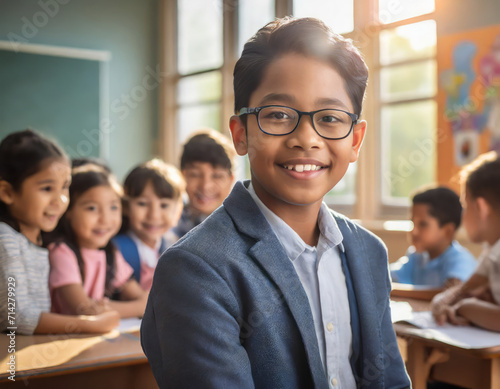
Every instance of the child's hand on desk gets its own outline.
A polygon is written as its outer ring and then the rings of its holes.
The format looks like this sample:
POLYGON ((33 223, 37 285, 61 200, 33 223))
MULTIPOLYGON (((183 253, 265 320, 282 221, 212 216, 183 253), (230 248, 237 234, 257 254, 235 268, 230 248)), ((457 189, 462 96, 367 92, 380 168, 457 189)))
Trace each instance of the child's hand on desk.
POLYGON ((470 321, 468 320, 460 314, 460 308, 465 304, 469 303, 468 299, 469 300, 477 300, 474 298, 467 298, 461 300, 457 303, 452 306, 447 306, 445 310, 446 316, 447 321, 454 325, 467 326, 471 325, 470 321))
POLYGON ((99 314, 105 312, 111 311, 112 309, 109 303, 109 299, 105 297, 104 298, 100 300, 96 300, 92 299, 92 307, 95 313, 95 314, 99 314))
POLYGON ((436 295, 432 300, 431 304, 431 308, 432 314, 438 325, 443 325, 447 320, 450 308, 452 310, 452 304, 456 301, 460 285, 456 285, 456 286, 449 288, 442 292, 436 295))
POLYGON ((119 325, 120 317, 117 311, 109 311, 93 316, 85 316, 79 317, 82 319, 82 323, 81 327, 84 332, 93 333, 105 333, 110 331, 115 328, 119 325))

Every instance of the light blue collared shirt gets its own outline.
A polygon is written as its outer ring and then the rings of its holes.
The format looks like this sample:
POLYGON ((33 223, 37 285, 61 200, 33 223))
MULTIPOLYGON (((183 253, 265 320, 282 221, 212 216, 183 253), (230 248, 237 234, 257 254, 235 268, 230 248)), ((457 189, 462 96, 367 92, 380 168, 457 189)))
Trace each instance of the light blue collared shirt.
POLYGON ((345 251, 342 244, 343 237, 334 219, 325 203, 321 205, 318 220, 320 235, 317 247, 313 247, 305 243, 296 232, 268 208, 263 203, 257 196, 251 182, 248 191, 277 236, 287 255, 292 262, 307 295, 313 316, 320 354, 328 379, 330 388, 355 388, 356 385, 349 359, 351 354, 352 333, 350 321, 350 311, 345 277, 342 267, 339 250, 345 251))

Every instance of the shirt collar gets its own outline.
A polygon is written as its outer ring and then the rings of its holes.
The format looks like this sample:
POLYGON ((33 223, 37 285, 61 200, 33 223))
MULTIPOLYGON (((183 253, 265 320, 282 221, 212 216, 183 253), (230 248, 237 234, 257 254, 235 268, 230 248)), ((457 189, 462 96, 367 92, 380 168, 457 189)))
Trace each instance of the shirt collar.
MULTIPOLYGON (((293 261, 299 257, 305 250, 314 251, 316 248, 305 243, 295 231, 286 223, 269 209, 260 199, 255 192, 251 181, 248 188, 249 193, 263 214, 282 245, 288 257, 293 261)), ((318 218, 318 222, 320 231, 320 235, 318 243, 318 251, 323 252, 332 247, 337 246, 344 252, 344 248, 342 242, 343 238, 342 234, 336 222, 325 203, 322 203, 318 218)))
POLYGON ((155 248, 151 248, 151 247, 147 245, 131 231, 129 231, 128 234, 135 244, 136 244, 140 259, 140 261, 146 263, 150 267, 155 267, 157 263, 159 256, 159 251, 161 244, 161 239, 158 239, 157 243, 155 244, 155 248))
POLYGON ((487 250, 485 254, 485 256, 491 257, 490 258, 494 261, 499 261, 500 263, 500 239, 499 239, 492 245, 491 246, 487 245, 487 250))

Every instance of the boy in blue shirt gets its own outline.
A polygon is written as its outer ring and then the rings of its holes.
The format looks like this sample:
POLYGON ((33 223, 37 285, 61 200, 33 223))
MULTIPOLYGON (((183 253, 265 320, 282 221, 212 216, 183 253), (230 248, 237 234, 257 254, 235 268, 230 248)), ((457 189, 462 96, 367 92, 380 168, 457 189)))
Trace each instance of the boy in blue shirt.
POLYGON ((454 238, 455 234, 461 223, 462 208, 459 196, 453 191, 445 187, 438 187, 417 193, 413 198, 412 215, 413 229, 411 233, 412 245, 405 256, 390 265, 392 280, 399 283, 428 286, 434 288, 446 288, 460 283, 468 279, 475 269, 476 265, 476 260, 469 251, 461 246, 454 238))
POLYGON ((356 162, 367 124, 359 120, 368 72, 360 54, 350 41, 334 33, 319 20, 285 18, 269 23, 247 42, 234 71, 235 113, 229 122, 234 145, 239 156, 248 154, 251 170, 251 181, 237 183, 221 207, 166 252, 159 261, 141 329, 141 341, 159 386, 173 388, 195 387, 212 388, 409 388, 410 384, 400 355, 391 321, 389 303, 390 283, 385 246, 378 238, 327 207, 321 200, 344 175, 350 162, 356 162))

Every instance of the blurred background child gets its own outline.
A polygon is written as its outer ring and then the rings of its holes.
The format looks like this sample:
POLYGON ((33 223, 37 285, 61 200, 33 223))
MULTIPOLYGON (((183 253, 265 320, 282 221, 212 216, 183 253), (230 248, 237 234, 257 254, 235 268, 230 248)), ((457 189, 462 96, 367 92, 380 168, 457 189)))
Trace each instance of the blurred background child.
POLYGON ((124 185, 123 221, 121 233, 112 240, 118 247, 126 260, 134 270, 134 276, 144 290, 148 291, 151 287, 154 272, 159 256, 169 245, 164 236, 170 228, 176 225, 178 221, 183 208, 182 197, 185 190, 185 181, 178 169, 158 159, 153 159, 134 168, 125 179, 124 185))
POLYGON ((500 331, 500 158, 496 152, 489 152, 481 156, 462 170, 462 199, 464 206, 463 222, 471 242, 480 243, 485 243, 485 247, 479 259, 479 264, 474 274, 463 284, 448 290, 438 295, 433 299, 432 306, 433 315, 438 323, 442 324, 446 321, 456 324, 473 324, 494 331, 500 331))
POLYGON ((413 196, 412 215, 413 229, 411 233, 412 246, 408 250, 406 256, 401 258, 390 266, 392 279, 394 282, 417 285, 423 285, 436 288, 449 287, 465 281, 473 272, 476 266, 476 261, 470 252, 459 244, 454 238, 457 230, 461 224, 462 210, 459 196, 453 191, 445 187, 439 187, 419 192, 413 196))
POLYGON ((185 206, 178 224, 172 231, 179 239, 191 229, 199 224, 216 209, 220 206, 229 193, 234 182, 234 170, 236 153, 229 139, 217 131, 210 129, 204 129, 193 134, 185 144, 181 158, 180 167, 186 181, 186 190, 188 197, 188 202, 185 206))
POLYGON ((48 250, 42 247, 42 233, 53 230, 68 206, 68 190, 71 180, 69 160, 63 151, 54 143, 30 130, 26 130, 9 134, 0 144, 0 331, 5 331, 9 327, 15 326, 19 334, 46 333, 93 332, 106 332, 118 325, 118 316, 116 312, 108 312, 96 317, 69 316, 50 313, 50 298, 48 285, 49 269, 48 250))
POLYGON ((147 295, 132 277, 133 270, 126 262, 121 254, 112 244, 111 239, 120 229, 122 217, 121 212, 121 201, 122 189, 112 174, 99 166, 89 163, 73 169, 72 180, 69 190, 70 203, 56 230, 55 238, 49 248, 49 258, 51 267, 49 281, 52 298, 52 311, 73 314, 94 314, 109 310, 116 310, 123 317, 142 316, 146 303, 147 295))

